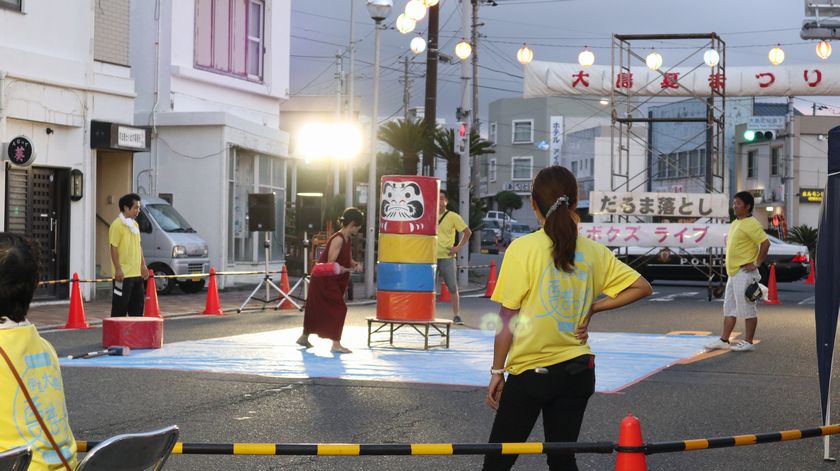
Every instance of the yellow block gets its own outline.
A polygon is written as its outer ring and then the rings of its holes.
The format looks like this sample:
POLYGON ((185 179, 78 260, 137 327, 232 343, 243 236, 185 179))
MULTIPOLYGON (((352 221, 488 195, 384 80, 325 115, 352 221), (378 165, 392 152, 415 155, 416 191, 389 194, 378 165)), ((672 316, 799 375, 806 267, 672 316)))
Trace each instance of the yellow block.
POLYGON ((379 261, 389 263, 406 263, 427 264, 436 263, 437 259, 437 243, 436 236, 417 235, 380 234, 379 239, 379 261))
POLYGON ((543 444, 531 442, 529 443, 502 443, 502 454, 543 454, 543 444))
POLYGON ((261 443, 234 443, 233 448, 233 455, 276 455, 276 448, 275 444, 261 443))
POLYGON ((360 445, 356 444, 317 444, 317 455, 322 456, 355 456, 360 454, 360 445))
POLYGON ((453 455, 453 449, 452 444, 411 444, 411 449, 412 455, 453 455))

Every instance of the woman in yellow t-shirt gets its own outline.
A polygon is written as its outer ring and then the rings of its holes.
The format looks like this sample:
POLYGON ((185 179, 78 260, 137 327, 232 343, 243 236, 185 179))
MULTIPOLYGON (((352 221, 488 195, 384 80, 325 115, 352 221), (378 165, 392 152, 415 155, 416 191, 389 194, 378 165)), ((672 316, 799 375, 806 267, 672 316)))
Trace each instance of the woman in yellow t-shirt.
MULTIPOLYGON (((500 304, 501 328, 495 339, 493 364, 486 402, 497 412, 489 439, 490 443, 526 441, 538 416, 542 411, 546 442, 573 442, 577 440, 588 399, 593 394, 595 385, 594 356, 587 342, 589 322, 594 314, 629 304, 651 294, 650 284, 635 271, 617 259, 609 249, 578 234, 576 209, 578 189, 574 175, 566 167, 554 166, 540 170, 532 185, 531 205, 542 226, 541 230, 513 241, 505 255, 492 300, 500 304)), ((518 455, 486 455, 483 470, 509 470, 513 465, 518 455)), ((547 459, 550 470, 578 470, 574 455, 551 454, 547 459)))

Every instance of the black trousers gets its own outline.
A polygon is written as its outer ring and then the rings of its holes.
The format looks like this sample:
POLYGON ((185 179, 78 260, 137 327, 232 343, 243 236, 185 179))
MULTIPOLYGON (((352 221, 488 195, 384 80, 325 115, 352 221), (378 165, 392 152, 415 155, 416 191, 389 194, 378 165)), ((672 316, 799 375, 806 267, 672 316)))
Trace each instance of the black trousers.
MULTIPOLYGON (((546 442, 573 442, 577 441, 587 403, 594 391, 595 383, 594 361, 592 356, 585 355, 568 361, 549 366, 546 373, 540 373, 530 370, 517 375, 508 375, 489 439, 489 443, 512 442, 526 442, 541 411, 546 442)), ((551 471, 578 471, 574 454, 547 454, 547 463, 551 471)), ((487 471, 510 470, 519 455, 486 455, 483 470, 487 471)))
POLYGON ((145 284, 142 277, 132 277, 128 278, 124 278, 121 283, 114 280, 112 283, 112 302, 111 317, 138 316, 143 316, 145 303, 145 284))

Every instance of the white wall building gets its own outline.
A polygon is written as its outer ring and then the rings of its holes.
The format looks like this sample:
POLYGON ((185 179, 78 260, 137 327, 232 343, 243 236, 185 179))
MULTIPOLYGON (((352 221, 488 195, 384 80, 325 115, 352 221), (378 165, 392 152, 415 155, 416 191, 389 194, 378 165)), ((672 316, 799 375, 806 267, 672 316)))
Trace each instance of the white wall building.
MULTIPOLYGON (((6 159, 8 142, 22 135, 34 148, 34 163, 28 168, 8 162, 2 167, 6 178, 0 179, 5 202, 1 207, 4 231, 24 233, 38 241, 42 249, 42 279, 67 278, 77 271, 82 278, 94 277, 108 260, 99 258, 100 247, 107 249, 107 230, 104 241, 96 219, 111 222, 116 215, 116 201, 124 190, 130 190, 132 149, 145 148, 145 142, 120 142, 109 132, 119 126, 139 139, 146 138, 143 130, 132 129, 135 92, 129 66, 129 0, 82 0, 70 2, 52 2, 5 0, 0 3, 0 23, 3 27, 0 55, 0 139, 6 159)), ((37 298, 62 298, 68 295, 67 285, 39 288, 37 298)), ((93 292, 92 285, 85 284, 81 287, 87 297, 93 292)))
MULTIPOLYGON (((131 56, 137 88, 135 124, 152 127, 151 153, 141 154, 134 166, 137 190, 149 194, 171 194, 175 206, 208 242, 211 265, 220 270, 260 269, 264 264, 263 234, 247 231, 247 194, 275 192, 276 222, 269 259, 274 270, 284 259, 284 228, 287 176, 289 172, 288 134, 280 129, 278 109, 289 95, 290 0, 162 0, 132 2, 132 43, 131 56)), ((220 286, 234 282, 251 282, 255 279, 220 279, 220 286)))

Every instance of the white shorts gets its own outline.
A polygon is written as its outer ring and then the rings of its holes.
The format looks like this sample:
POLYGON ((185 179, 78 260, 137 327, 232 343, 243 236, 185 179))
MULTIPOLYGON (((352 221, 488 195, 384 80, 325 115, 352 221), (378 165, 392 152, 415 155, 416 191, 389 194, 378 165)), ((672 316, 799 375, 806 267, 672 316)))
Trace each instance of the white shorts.
POLYGON ((748 285, 755 281, 759 281, 761 276, 758 270, 750 272, 740 270, 734 275, 729 277, 726 286, 723 308, 724 316, 735 317, 740 319, 757 318, 757 303, 750 302, 744 293, 748 285))

